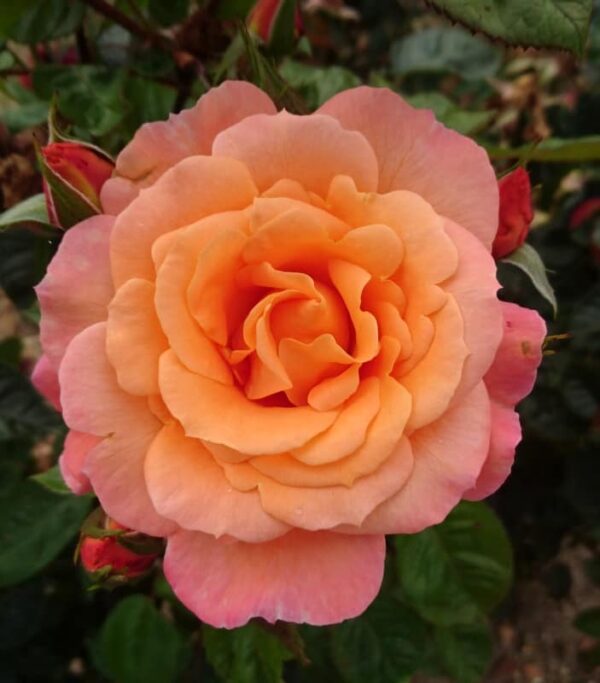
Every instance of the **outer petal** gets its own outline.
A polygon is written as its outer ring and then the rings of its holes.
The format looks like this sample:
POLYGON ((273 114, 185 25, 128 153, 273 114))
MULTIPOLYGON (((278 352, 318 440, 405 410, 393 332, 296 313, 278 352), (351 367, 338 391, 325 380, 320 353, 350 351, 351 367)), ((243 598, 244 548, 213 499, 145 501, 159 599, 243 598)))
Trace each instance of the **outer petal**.
POLYGON ((195 106, 176 115, 171 115, 167 121, 149 123, 142 126, 131 141, 120 154, 116 163, 116 175, 103 186, 101 197, 105 211, 116 216, 137 196, 141 188, 150 186, 167 170, 186 157, 196 155, 210 155, 214 138, 221 131, 251 115, 262 113, 276 114, 275 106, 264 92, 247 82, 227 81, 220 86, 212 89, 198 101, 195 106))
POLYGON ((218 135, 213 143, 213 155, 236 158, 245 163, 260 190, 266 190, 278 180, 283 178, 300 182, 305 189, 325 197, 331 180, 337 175, 344 174, 352 177, 360 190, 369 191, 377 189, 378 175, 377 162, 372 149, 362 135, 343 129, 336 120, 319 115, 297 116, 284 111, 275 116, 257 115, 248 118, 218 135))
POLYGON ((143 421, 132 422, 128 432, 109 436, 87 455, 85 470, 104 510, 111 517, 128 527, 153 536, 165 536, 175 531, 178 527, 175 523, 162 517, 155 509, 149 496, 144 476, 144 464, 148 450, 157 432, 155 418, 149 414, 143 421))
POLYGON ((95 216, 78 224, 66 232, 57 253, 50 264, 46 275, 36 289, 41 309, 40 336, 44 351, 51 365, 57 369, 71 339, 88 326, 106 319, 108 304, 113 294, 109 257, 109 240, 114 222, 111 216, 95 216))
POLYGON ((496 277, 496 266, 491 256, 469 232, 451 221, 445 220, 445 230, 455 244, 459 255, 459 265, 454 275, 444 282, 443 289, 453 295, 460 309, 464 324, 464 340, 469 352, 465 362, 461 379, 455 398, 455 402, 460 402, 464 396, 472 390, 491 366, 502 337, 502 304, 497 297, 498 283, 496 277))
POLYGON ((37 390, 57 411, 61 412, 60 395, 60 389, 57 371, 51 365, 46 355, 42 355, 34 367, 31 377, 31 382, 37 390))
POLYGON ((244 624, 253 617, 261 617, 271 623, 278 620, 319 625, 335 623, 361 614, 375 597, 381 584, 385 554, 385 540, 383 536, 353 536, 324 532, 305 532, 297 530, 267 543, 251 544, 225 539, 217 540, 203 533, 179 532, 169 539, 164 566, 166 577, 181 601, 202 620, 216 627, 233 628, 244 624))
POLYGON ((542 358, 542 345, 546 332, 546 325, 537 312, 511 303, 501 303, 504 319, 504 335, 493 363, 485 377, 485 382, 492 399, 512 407, 528 394, 533 387, 537 370, 542 358))
POLYGON ((465 493, 463 497, 468 500, 480 500, 494 493, 506 479, 510 473, 514 460, 516 447, 521 439, 521 429, 518 414, 513 410, 492 401, 491 406, 492 428, 489 454, 480 474, 474 487, 465 493))
POLYGON ((468 138, 446 128, 437 122, 430 111, 414 109, 399 96, 387 89, 361 87, 339 93, 318 110, 339 120, 346 129, 360 131, 374 148, 380 171, 378 191, 383 192, 398 189, 412 190, 423 197, 441 214, 450 218, 477 235, 489 250, 496 233, 499 205, 497 182, 486 152, 468 138))
POLYGON ((412 474, 405 486, 393 497, 381 504, 358 529, 356 533, 416 533, 430 526, 441 522, 462 497, 465 491, 473 487, 481 470, 489 449, 490 437, 490 409, 489 400, 482 381, 465 399, 435 423, 414 433, 411 437, 415 464, 412 474))
MULTIPOLYGON (((59 372, 64 419, 68 426, 73 429, 102 437, 115 433, 126 434, 136 425, 148 422, 148 416, 152 415, 145 399, 131 396, 123 391, 117 383, 116 375, 106 356, 106 323, 98 323, 81 332, 70 344, 59 372)), ((160 423, 152 416, 157 432, 160 423)))
POLYGON ((218 537, 227 534, 241 540, 255 543, 273 539, 284 534, 290 528, 264 512, 257 492, 241 493, 232 488, 224 476, 222 468, 216 463, 211 454, 198 440, 186 438, 179 424, 173 423, 164 426, 151 445, 145 465, 145 471, 150 495, 157 510, 186 529, 206 532, 218 537))
POLYGON ((83 470, 88 453, 99 443, 100 439, 95 436, 70 430, 66 437, 62 453, 59 459, 59 465, 62 476, 68 486, 75 494, 79 495, 87 493, 91 490, 90 482, 83 470))

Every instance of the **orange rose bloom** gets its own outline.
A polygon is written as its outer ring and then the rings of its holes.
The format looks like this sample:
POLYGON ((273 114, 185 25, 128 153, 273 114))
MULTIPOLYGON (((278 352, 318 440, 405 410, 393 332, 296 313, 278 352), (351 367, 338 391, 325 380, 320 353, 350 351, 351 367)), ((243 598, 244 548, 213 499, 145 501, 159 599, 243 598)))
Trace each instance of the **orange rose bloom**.
POLYGON ((250 84, 229 82, 205 95, 195 107, 163 122, 143 126, 117 159, 115 176, 104 185, 101 197, 104 213, 69 230, 39 289, 44 357, 35 376, 40 386, 59 388, 63 414, 70 431, 60 465, 74 491, 94 490, 106 512, 134 530, 167 538, 164 572, 180 599, 207 623, 234 628, 254 616, 317 624, 336 622, 360 613, 376 595, 382 578, 386 533, 411 533, 440 522, 461 498, 478 499, 494 491, 507 476, 521 432, 513 405, 531 389, 545 327, 535 312, 498 301, 495 263, 490 252, 498 217, 498 184, 485 152, 470 140, 438 124, 430 112, 413 109, 388 89, 357 88, 334 97, 315 114, 301 117, 277 110, 265 94, 250 84))

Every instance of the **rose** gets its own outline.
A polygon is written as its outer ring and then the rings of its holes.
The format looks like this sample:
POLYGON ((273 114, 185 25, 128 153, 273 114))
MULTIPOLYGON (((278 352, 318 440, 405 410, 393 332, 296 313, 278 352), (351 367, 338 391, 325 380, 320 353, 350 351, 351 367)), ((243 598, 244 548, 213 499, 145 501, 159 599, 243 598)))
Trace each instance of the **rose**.
POLYGON ((136 578, 146 573, 151 567, 158 555, 153 552, 137 552, 123 544, 122 538, 127 538, 131 535, 129 530, 113 520, 108 518, 104 520, 103 531, 123 531, 121 535, 108 535, 94 536, 83 534, 79 546, 79 555, 81 563, 85 570, 103 580, 119 580, 136 578))
POLYGON ((494 491, 508 475, 521 430, 514 406, 532 387, 545 328, 536 312, 498 301, 495 265, 490 253, 498 216, 498 186, 486 153, 470 140, 438 124, 430 111, 415 110, 388 89, 357 88, 337 95, 311 116, 278 112, 266 95, 249 83, 227 82, 169 121, 144 125, 117 159, 115 176, 102 189, 103 214, 69 229, 38 290, 41 306, 41 337, 45 353, 36 379, 55 389, 57 371, 63 413, 70 431, 59 465, 74 491, 94 490, 107 513, 140 532, 167 538, 164 572, 180 599, 207 623, 234 628, 254 616, 317 624, 334 623, 362 612, 376 594, 382 578, 386 533, 414 533, 441 521, 462 498, 478 499, 494 491))
MULTIPOLYGON (((41 153, 44 162, 50 172, 57 176, 89 204, 92 210, 100 210, 100 192, 105 182, 111 177, 114 165, 107 158, 102 156, 90 146, 77 142, 54 142, 42 148, 41 153)), ((58 215, 53 190, 44 179, 44 190, 48 212, 51 222, 58 226, 62 226, 58 215)))
POLYGON ((498 182, 500 201, 498 230, 492 246, 492 252, 495 258, 502 258, 513 252, 525 242, 533 216, 533 211, 531 197, 531 187, 528 173, 524 168, 520 167, 502 177, 498 182))

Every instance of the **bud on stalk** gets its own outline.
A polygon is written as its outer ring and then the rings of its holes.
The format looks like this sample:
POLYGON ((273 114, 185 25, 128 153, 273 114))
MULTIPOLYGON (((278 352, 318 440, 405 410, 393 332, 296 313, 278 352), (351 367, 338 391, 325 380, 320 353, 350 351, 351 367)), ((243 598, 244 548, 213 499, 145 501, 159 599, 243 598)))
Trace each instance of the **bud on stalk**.
POLYGON ((497 259, 507 256, 514 251, 524 243, 528 234, 533 215, 533 210, 531 196, 531 186, 528 173, 524 168, 520 167, 501 178, 498 183, 500 198, 498 230, 492 246, 493 256, 497 259))

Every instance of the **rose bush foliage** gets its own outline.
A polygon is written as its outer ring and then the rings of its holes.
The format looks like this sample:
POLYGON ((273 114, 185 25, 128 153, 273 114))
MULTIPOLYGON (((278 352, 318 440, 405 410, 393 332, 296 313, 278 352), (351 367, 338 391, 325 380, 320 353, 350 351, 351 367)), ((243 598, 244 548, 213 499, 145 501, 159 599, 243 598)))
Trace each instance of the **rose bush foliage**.
POLYGON ((498 186, 486 153, 473 142, 436 122, 431 112, 414 109, 389 90, 362 87, 338 94, 313 115, 297 116, 277 109, 264 93, 248 83, 228 82, 205 95, 195 107, 160 123, 145 124, 117 159, 115 174, 101 189, 102 213, 69 229, 39 288, 43 355, 33 379, 62 411, 70 430, 60 462, 65 480, 75 492, 94 491, 108 514, 130 528, 167 539, 164 571, 177 596, 206 623, 234 628, 254 616, 324 625, 360 614, 374 598, 382 580, 386 534, 417 532, 441 521, 462 498, 476 500, 491 494, 508 476, 521 431, 514 405, 531 390, 546 328, 536 312, 499 301, 495 264, 490 252, 498 221, 498 186))

